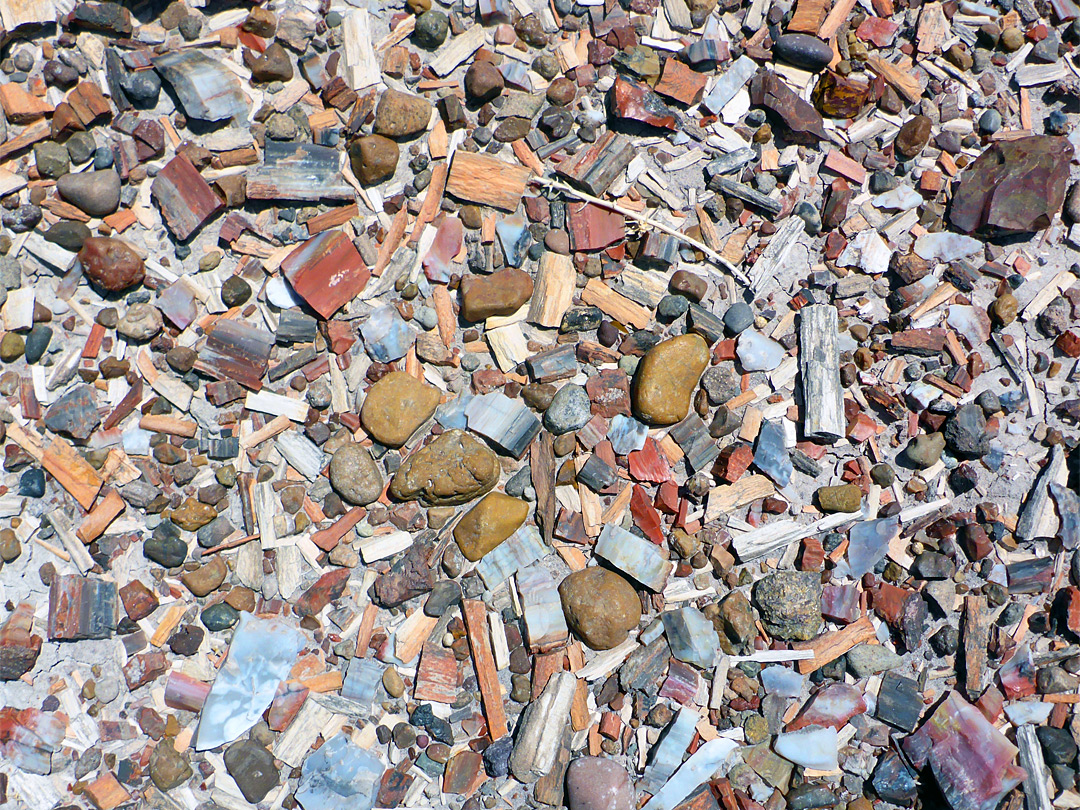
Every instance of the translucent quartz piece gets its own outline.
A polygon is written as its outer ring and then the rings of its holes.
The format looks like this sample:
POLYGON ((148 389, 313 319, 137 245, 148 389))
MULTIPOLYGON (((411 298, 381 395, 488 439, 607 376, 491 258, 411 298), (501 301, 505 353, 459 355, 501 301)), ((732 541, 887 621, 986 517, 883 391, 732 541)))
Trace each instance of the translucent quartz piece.
POLYGON ((677 659, 704 669, 713 667, 718 647, 718 637, 712 624, 700 611, 688 605, 682 609, 664 612, 661 617, 663 621, 671 654, 677 659))
POLYGON ((366 351, 373 360, 384 363, 395 361, 405 356, 415 341, 416 333, 405 322, 392 305, 387 304, 373 311, 369 317, 360 328, 366 351))
POLYGON ((834 771, 838 769, 838 733, 835 728, 811 726, 801 730, 778 735, 774 745, 776 753, 799 766, 825 771, 834 771))
POLYGON ((775 422, 765 421, 761 425, 756 444, 753 460, 753 464, 763 473, 770 477, 778 486, 783 487, 789 483, 794 469, 785 445, 785 437, 783 428, 775 422))
POLYGON ((345 734, 339 733, 328 741, 317 751, 307 757, 303 764, 300 783, 295 795, 296 799, 305 810, 339 810, 346 807, 350 810, 370 810, 374 805, 380 781, 385 769, 384 765, 376 755, 352 743, 345 734))
POLYGON ((605 525, 595 546, 594 553, 607 561, 612 565, 651 590, 658 592, 662 591, 672 568, 672 563, 664 558, 659 548, 651 542, 613 524, 609 523, 605 525))
POLYGON ((1029 644, 1025 641, 1017 647, 1013 654, 1000 668, 998 672, 998 677, 1006 697, 1010 699, 1018 699, 1032 695, 1036 692, 1035 673, 1035 667, 1029 644))
POLYGON ((352 658, 349 663, 341 690, 341 696, 362 704, 369 704, 373 702, 384 672, 384 667, 373 659, 352 658))
POLYGON ((805 680, 805 676, 787 667, 775 665, 767 667, 761 671, 760 676, 763 685, 767 693, 787 698, 798 697, 801 693, 805 680))
POLYGON ((1008 703, 1004 708, 1005 713, 1009 721, 1015 726, 1026 724, 1042 725, 1048 721, 1053 708, 1054 704, 1043 702, 1025 702, 1008 703))
POLYGON ((461 221, 456 217, 446 217, 439 226, 431 246, 422 263, 426 277, 432 281, 444 283, 448 282, 455 268, 454 258, 460 253, 463 245, 463 227, 461 221))
POLYGON ((914 252, 922 258, 928 261, 950 262, 958 260, 983 250, 984 243, 979 239, 950 232, 926 233, 915 240, 914 252))
MULTIPOLYGON (((524 217, 516 215, 501 218, 496 224, 495 228, 507 265, 515 267, 519 267, 523 264, 531 238, 524 217)), ((512 59, 506 61, 513 63, 512 59)))
POLYGON ((830 727, 840 730, 853 716, 866 712, 867 706, 861 689, 846 683, 831 683, 818 691, 803 707, 795 719, 788 727, 789 732, 813 726, 830 727))
POLYGON ((528 66, 521 62, 510 59, 505 61, 499 68, 507 85, 523 90, 527 92, 532 92, 533 88, 528 66))
POLYGON ((983 309, 965 305, 951 305, 948 310, 947 324, 967 339, 970 345, 976 346, 987 341, 990 335, 990 322, 989 317, 983 309))
POLYGON ((1021 782, 1026 775, 1023 769, 1014 764, 1018 749, 974 707, 953 690, 920 729, 903 741, 903 749, 917 770, 922 770, 928 763, 940 789, 953 810, 994 810, 1008 792, 1021 782))
POLYGON ((918 410, 924 409, 941 395, 940 389, 921 381, 915 381, 905 389, 905 394, 918 406, 918 410))
POLYGON ((305 640, 301 632, 280 618, 256 618, 245 612, 241 616, 226 658, 204 703, 195 740, 196 750, 205 750, 217 747, 233 740, 254 726, 273 699, 279 683, 287 677, 305 640))
POLYGON ((437 408, 435 418, 443 428, 465 430, 467 426, 466 411, 470 403, 474 398, 473 394, 464 393, 448 401, 437 408))
POLYGON ((848 267, 853 266, 862 269, 866 274, 875 275, 885 273, 888 269, 891 253, 887 243, 871 228, 858 233, 855 238, 850 241, 836 261, 839 266, 848 267))
POLYGON ((647 426, 633 418, 622 414, 618 414, 613 417, 607 436, 616 455, 626 455, 631 452, 641 450, 644 446, 648 431, 647 426))
POLYGON ((682 758, 693 739, 700 716, 695 710, 683 708, 669 724, 650 752, 649 762, 643 774, 643 781, 649 786, 657 788, 666 783, 682 762, 682 758))
POLYGON ((304 301, 294 293, 282 276, 273 276, 268 281, 265 288, 268 301, 273 305, 281 309, 288 309, 301 306, 304 301))
POLYGON ((778 343, 752 329, 748 329, 740 334, 736 350, 740 363, 745 371, 770 371, 780 365, 786 355, 785 349, 778 343))
POLYGON ((849 543, 847 551, 848 562, 852 578, 856 579, 871 571, 886 555, 890 541, 895 537, 899 529, 899 519, 895 516, 887 518, 859 522, 853 525, 848 534, 849 543))
POLYGON ((901 184, 896 188, 873 197, 871 202, 876 208, 893 211, 906 211, 918 207, 924 200, 921 194, 906 184, 901 184))
POLYGON ((673 810, 697 788, 712 777, 725 766, 738 744, 731 740, 723 738, 715 738, 700 746, 696 751, 649 801, 642 810, 673 810))

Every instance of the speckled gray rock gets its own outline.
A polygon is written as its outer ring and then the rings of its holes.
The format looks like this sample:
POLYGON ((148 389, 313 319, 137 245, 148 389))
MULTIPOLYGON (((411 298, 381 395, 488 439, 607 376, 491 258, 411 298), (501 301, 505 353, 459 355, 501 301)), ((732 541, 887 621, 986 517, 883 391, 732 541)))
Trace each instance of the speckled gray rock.
POLYGON ((810 640, 816 636, 822 624, 821 604, 822 588, 819 574, 815 572, 781 571, 766 577, 755 584, 753 591, 754 604, 760 612, 762 621, 767 631, 777 638, 795 640, 810 640))
POLYGON ((579 429, 585 425, 591 418, 590 400, 586 391, 583 387, 572 384, 567 384, 556 393, 544 414, 544 425, 552 433, 558 435, 579 429))
POLYGON ((329 466, 329 475, 331 484, 336 492, 350 504, 361 506, 369 504, 378 499, 384 486, 383 477, 378 466, 367 449, 359 444, 350 443, 343 446, 335 452, 329 466))

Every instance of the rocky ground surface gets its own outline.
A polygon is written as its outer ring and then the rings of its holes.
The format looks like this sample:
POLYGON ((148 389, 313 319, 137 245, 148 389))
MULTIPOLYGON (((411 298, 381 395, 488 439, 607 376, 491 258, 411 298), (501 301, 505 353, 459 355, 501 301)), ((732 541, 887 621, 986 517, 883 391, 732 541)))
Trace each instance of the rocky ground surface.
POLYGON ((590 0, 370 3, 285 0, 245 7, 0 0, 0 365, 0 807, 181 810, 564 807, 574 810, 794 810, 887 807, 1032 810, 1080 807, 1077 781, 1080 689, 1080 498, 1077 494, 1080 185, 1073 185, 1078 143, 1080 10, 1072 1, 590 0))

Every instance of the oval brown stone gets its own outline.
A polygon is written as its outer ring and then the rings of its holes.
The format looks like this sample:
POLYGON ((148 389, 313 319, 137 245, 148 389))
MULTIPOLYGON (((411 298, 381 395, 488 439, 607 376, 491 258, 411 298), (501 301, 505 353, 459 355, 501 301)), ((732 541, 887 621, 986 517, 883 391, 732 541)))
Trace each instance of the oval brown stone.
POLYGON ((361 421, 365 430, 380 443, 390 447, 400 447, 434 412, 439 403, 441 396, 437 389, 421 382, 407 373, 395 371, 383 377, 370 388, 361 409, 361 421))
POLYGON ((569 627, 586 645, 595 650, 605 650, 613 648, 625 640, 630 630, 637 626, 641 616, 641 604, 637 593, 628 580, 613 571, 598 567, 589 567, 572 573, 559 584, 559 591, 563 610, 569 627))
POLYGON ((500 469, 497 458, 492 450, 470 434, 454 429, 445 432, 407 458, 393 477, 389 489, 391 496, 400 500, 420 500, 431 506, 450 506, 463 504, 491 490, 498 481, 500 469))
POLYGON ((488 277, 471 275, 463 278, 460 285, 461 305, 461 317, 468 322, 478 322, 493 316, 507 316, 513 314, 531 297, 533 290, 533 280, 525 271, 515 268, 507 268, 488 277))
POLYGON ((491 551, 513 534, 522 524, 528 515, 530 505, 525 501, 513 498, 500 492, 491 492, 465 514, 454 529, 454 537, 463 555, 470 561, 475 562, 491 551))
POLYGON ((705 340, 697 334, 686 334, 660 342, 647 352, 637 367, 632 386, 633 409, 638 418, 649 425, 668 425, 677 423, 687 416, 693 391, 709 361, 709 351, 705 340))
POLYGON ((904 157, 910 159, 920 154, 929 141, 933 124, 929 117, 922 115, 918 115, 907 121, 900 129, 894 141, 895 150, 904 157))
POLYGON ((122 291, 142 282, 145 276, 145 267, 143 261, 133 249, 123 241, 109 237, 91 237, 86 239, 77 257, 88 279, 101 288, 113 292, 122 291))

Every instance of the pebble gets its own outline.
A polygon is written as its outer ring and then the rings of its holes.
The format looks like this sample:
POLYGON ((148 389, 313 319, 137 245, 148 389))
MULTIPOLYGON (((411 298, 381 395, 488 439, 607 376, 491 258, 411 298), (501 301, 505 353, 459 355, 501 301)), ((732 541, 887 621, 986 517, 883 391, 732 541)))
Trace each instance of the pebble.
POLYGON ((841 485, 820 487, 815 491, 815 496, 822 511, 826 513, 846 512, 851 513, 860 511, 861 507, 862 492, 855 484, 843 484, 841 485))
POLYGON ((902 658, 886 646, 880 645, 860 644, 848 651, 845 657, 848 667, 857 679, 862 679, 897 668, 902 664, 902 658))
POLYGON ((382 473, 367 448, 355 443, 349 443, 344 445, 335 452, 329 464, 329 480, 335 491, 347 502, 356 506, 365 506, 377 500, 383 491, 384 483, 382 473))
POLYGON ((86 239, 78 255, 78 259, 87 277, 96 285, 109 292, 119 292, 142 283, 145 273, 143 261, 125 242, 109 237, 93 237, 86 239))
POLYGON ((725 329, 729 335, 738 335, 753 325, 755 316, 751 307, 744 302, 735 302, 724 312, 723 321, 725 329))
POLYGON ((94 171, 75 174, 66 174, 57 181, 57 190, 63 198, 90 216, 100 218, 115 212, 119 206, 121 193, 121 179, 114 169, 108 169, 101 171, 94 171))
POLYGON ((491 490, 499 480, 499 465, 495 454, 475 437, 460 430, 448 430, 408 457, 394 475, 388 490, 393 497, 407 501, 419 498, 431 506, 452 506, 466 503, 491 490))
POLYGON ((129 307, 119 321, 116 328, 120 334, 132 341, 141 342, 149 340, 161 332, 164 326, 164 320, 160 310, 152 305, 145 303, 137 303, 129 307))
POLYGON ((568 810, 635 810, 635 793, 628 774, 625 769, 611 759, 589 756, 583 756, 572 761, 566 772, 566 800, 568 810))
POLYGON ((990 438, 987 432, 987 423, 982 408, 972 402, 958 407, 946 422, 943 431, 945 444, 954 456, 961 459, 974 459, 984 457, 990 450, 990 438))
POLYGON ((390 177, 395 173, 399 157, 399 146, 391 139, 378 134, 361 137, 352 142, 349 148, 351 166, 359 181, 366 185, 374 185, 390 177))
POLYGON ((793 65, 815 73, 824 70, 831 62, 833 58, 833 52, 828 43, 816 37, 807 34, 797 33, 790 33, 779 36, 773 44, 773 52, 774 56, 793 65))
POLYGON ((205 627, 212 632, 217 632, 225 630, 235 625, 239 618, 239 611, 225 602, 220 602, 209 607, 202 611, 200 618, 205 627))
POLYGON ((498 492, 490 492, 465 514, 454 528, 453 534, 458 547, 467 560, 475 562, 494 549, 518 529, 529 514, 529 503, 498 492))
POLYGON ((272 789, 278 786, 280 777, 273 755, 263 746, 252 740, 243 740, 226 748, 223 757, 226 768, 247 801, 253 804, 261 802, 272 789))
POLYGON ((163 792, 167 792, 179 786, 193 775, 193 770, 183 755, 176 751, 171 741, 163 740, 155 746, 150 756, 149 765, 150 776, 156 787, 163 792))
POLYGON ((944 435, 940 433, 918 435, 908 446, 906 452, 908 459, 920 469, 927 469, 935 464, 940 458, 946 443, 944 435))
POLYGON ((489 276, 468 276, 461 281, 459 292, 461 299, 461 316, 465 321, 473 323, 485 320, 490 317, 513 315, 533 294, 533 280, 525 271, 515 268, 507 268, 489 276))
POLYGON ((921 153, 928 143, 932 130, 932 122, 930 118, 924 115, 917 115, 905 122, 901 127, 894 141, 894 147, 899 154, 908 159, 912 159, 921 153))
POLYGON ((689 411, 691 395, 709 361, 708 348, 703 338, 695 334, 688 334, 662 341, 648 351, 635 370, 631 392, 634 413, 641 421, 651 425, 669 425, 681 421, 689 411))
POLYGON ((626 639, 630 630, 636 628, 641 617, 641 604, 633 585, 621 575, 602 567, 589 567, 572 573, 559 584, 559 591, 562 607, 568 626, 586 645, 595 650, 606 650, 617 646, 626 639))
POLYGON ((821 577, 815 572, 780 571, 769 575, 755 583, 753 590, 754 603, 760 612, 762 621, 767 631, 777 638, 788 640, 810 640, 816 636, 821 626, 821 577))
POLYGON ((389 666, 384 670, 382 678, 382 684, 387 694, 394 698, 400 698, 405 692, 405 684, 401 676, 394 666, 389 666))
POLYGON ((377 441, 389 447, 401 447, 413 433, 433 415, 441 399, 438 389, 422 383, 407 373, 394 371, 383 377, 370 388, 365 396, 360 415, 364 429, 377 441))
POLYGON ((424 98, 400 92, 393 89, 387 89, 381 97, 376 110, 373 130, 375 134, 393 138, 407 138, 418 134, 426 129, 431 118, 432 108, 429 102, 424 98))
POLYGON ((449 31, 449 19, 446 14, 441 11, 432 9, 424 12, 417 17, 413 36, 413 40, 418 46, 427 50, 435 50, 441 46, 446 39, 449 31))
POLYGON ((580 429, 592 418, 591 403, 588 394, 584 388, 578 385, 568 384, 559 389, 553 397, 544 413, 543 421, 546 428, 555 435, 560 435, 580 429))

